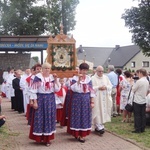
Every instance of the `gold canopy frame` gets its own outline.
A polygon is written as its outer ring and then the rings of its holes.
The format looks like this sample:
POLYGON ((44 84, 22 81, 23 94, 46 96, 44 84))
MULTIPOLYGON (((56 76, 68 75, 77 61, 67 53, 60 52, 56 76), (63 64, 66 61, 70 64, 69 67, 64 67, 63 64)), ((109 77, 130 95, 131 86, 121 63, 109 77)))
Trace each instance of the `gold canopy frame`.
POLYGON ((60 34, 59 34, 54 37, 50 36, 47 41, 48 45, 47 51, 47 55, 46 62, 50 63, 52 65, 51 72, 51 73, 55 73, 57 74, 59 78, 67 78, 71 77, 76 74, 77 74, 76 68, 77 64, 76 48, 75 45, 76 42, 72 35, 70 38, 68 35, 63 34, 63 27, 61 24, 60 29, 60 34))

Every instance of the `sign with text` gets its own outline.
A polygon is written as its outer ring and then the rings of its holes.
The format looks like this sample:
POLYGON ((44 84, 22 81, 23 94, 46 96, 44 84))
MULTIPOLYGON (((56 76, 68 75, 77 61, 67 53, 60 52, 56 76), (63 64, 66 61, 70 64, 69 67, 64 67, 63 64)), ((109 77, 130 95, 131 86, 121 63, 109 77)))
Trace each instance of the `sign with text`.
POLYGON ((6 43, 0 42, 0 48, 4 48, 2 49, 8 48, 6 49, 10 48, 10 49, 14 48, 18 49, 16 48, 21 49, 19 48, 27 49, 31 48, 35 49, 39 49, 37 48, 41 49, 45 49, 49 46, 48 45, 47 43, 30 43, 32 42, 28 43, 6 43))

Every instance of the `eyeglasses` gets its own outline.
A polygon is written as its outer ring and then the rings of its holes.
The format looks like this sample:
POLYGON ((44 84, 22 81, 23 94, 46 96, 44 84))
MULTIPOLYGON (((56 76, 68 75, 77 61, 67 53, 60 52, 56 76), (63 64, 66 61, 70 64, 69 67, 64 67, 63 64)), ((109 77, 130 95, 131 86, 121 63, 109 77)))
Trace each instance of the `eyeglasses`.
POLYGON ((43 68, 46 69, 51 69, 49 68, 43 68))
POLYGON ((96 72, 102 73, 105 71, 98 71, 96 72))

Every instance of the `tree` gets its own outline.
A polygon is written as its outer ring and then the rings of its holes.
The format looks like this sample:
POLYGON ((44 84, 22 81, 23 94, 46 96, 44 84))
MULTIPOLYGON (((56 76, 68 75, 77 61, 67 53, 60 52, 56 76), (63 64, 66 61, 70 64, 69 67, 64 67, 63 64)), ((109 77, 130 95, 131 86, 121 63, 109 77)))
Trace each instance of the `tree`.
POLYGON ((35 60, 35 62, 39 63, 40 61, 39 62, 39 57, 38 56, 35 56, 31 58, 35 60))
POLYGON ((76 11, 75 13, 76 8, 79 3, 79 0, 46 0, 49 11, 49 25, 51 26, 49 26, 51 33, 55 34, 55 35, 59 33, 60 29, 60 24, 62 23, 64 27, 63 30, 66 35, 69 31, 74 30, 75 25, 76 25, 75 17, 76 11))
POLYGON ((61 13, 62 17, 62 23, 64 26, 64 32, 66 35, 68 31, 73 30, 75 25, 76 25, 75 16, 75 10, 79 2, 78 0, 62 0, 62 15, 61 13))
POLYGON ((48 12, 48 22, 47 27, 48 25, 48 32, 49 30, 52 34, 56 35, 58 34, 60 30, 61 16, 60 1, 58 0, 46 0, 48 12))
POLYGON ((20 0, 22 1, 14 0, 4 0, 6 1, 1 0, 0 3, 0 12, 1 16, 0 33, 2 35, 37 35, 41 34, 45 31, 46 27, 45 25, 47 22, 47 16, 46 18, 47 10, 42 6, 33 6, 33 4, 37 1, 35 0, 20 0))
POLYGON ((75 20, 75 11, 76 7, 79 2, 78 0, 46 0, 47 4, 48 5, 43 5, 39 6, 35 5, 39 0, 19 0, 21 1, 15 0, 0 0, 0 35, 39 35, 44 33, 47 31, 55 35, 59 33, 60 29, 60 23, 62 23, 64 27, 64 33, 67 34, 67 32, 73 30, 76 23, 75 20))
POLYGON ((132 41, 141 48, 142 51, 145 56, 150 56, 150 1, 148 0, 141 0, 138 5, 138 7, 133 7, 130 9, 125 10, 125 12, 126 13, 122 14, 122 19, 126 20, 125 21, 125 26, 129 27, 130 31, 133 35, 132 36, 132 41))

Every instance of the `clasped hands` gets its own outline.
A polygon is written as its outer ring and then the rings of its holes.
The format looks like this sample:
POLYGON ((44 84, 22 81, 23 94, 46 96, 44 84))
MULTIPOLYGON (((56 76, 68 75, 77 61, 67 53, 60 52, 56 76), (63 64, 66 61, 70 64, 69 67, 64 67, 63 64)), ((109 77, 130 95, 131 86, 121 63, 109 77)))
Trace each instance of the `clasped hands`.
POLYGON ((98 90, 106 90, 108 88, 104 85, 100 87, 99 86, 98 90))

